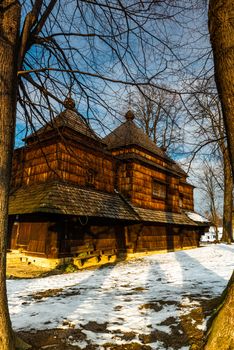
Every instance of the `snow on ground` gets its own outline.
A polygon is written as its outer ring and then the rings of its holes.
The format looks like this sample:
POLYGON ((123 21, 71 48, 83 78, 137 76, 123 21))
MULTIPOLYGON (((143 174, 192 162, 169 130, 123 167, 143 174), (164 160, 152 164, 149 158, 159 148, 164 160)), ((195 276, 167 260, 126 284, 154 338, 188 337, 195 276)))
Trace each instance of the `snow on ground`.
MULTIPOLYGON (((75 273, 28 280, 7 280, 9 304, 13 327, 18 330, 62 328, 71 327, 80 328, 87 338, 75 344, 83 348, 88 344, 98 344, 101 350, 104 343, 123 344, 129 342, 120 335, 132 332, 135 342, 141 343, 141 339, 138 335, 146 335, 155 330, 171 333, 171 325, 164 321, 170 317, 174 317, 174 323, 179 322, 180 318, 190 312, 193 307, 199 306, 199 302, 193 296, 199 295, 203 298, 213 298, 219 295, 225 287, 234 267, 234 245, 218 244, 195 249, 164 254, 158 254, 119 263, 104 268, 82 271, 75 273), (96 329, 87 326, 95 323, 96 329)), ((149 344, 153 350, 164 349, 163 345, 157 341, 149 344)), ((204 329, 206 321, 204 321, 196 327, 204 329)), ((183 346, 184 350, 189 348, 183 346)))
MULTIPOLYGON (((212 242, 216 241, 216 231, 215 227, 210 226, 209 231, 204 233, 201 237, 201 242, 212 242)), ((218 240, 221 240, 223 231, 223 227, 218 227, 218 240)))

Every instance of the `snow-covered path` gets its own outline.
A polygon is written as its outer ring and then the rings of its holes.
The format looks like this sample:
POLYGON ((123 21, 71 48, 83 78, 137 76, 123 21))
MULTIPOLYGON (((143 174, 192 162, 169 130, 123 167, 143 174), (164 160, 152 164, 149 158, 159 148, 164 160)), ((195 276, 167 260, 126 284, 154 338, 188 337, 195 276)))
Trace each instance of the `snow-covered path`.
MULTIPOLYGON (((83 349, 87 344, 98 344, 101 350, 103 344, 108 343, 120 344, 129 342, 129 340, 140 343, 142 339, 139 335, 147 336, 155 330, 170 333, 171 325, 165 322, 170 316, 174 324, 178 323, 182 315, 189 313, 194 306, 199 306, 196 296, 207 299, 217 297, 225 287, 234 267, 234 245, 225 245, 221 244, 172 253, 152 255, 141 258, 123 262, 95 270, 80 271, 80 272, 37 279, 25 280, 8 280, 8 294, 11 317, 14 328, 19 330, 59 328, 70 327, 80 328, 86 336, 86 341, 75 342, 83 349)), ((156 340, 146 343, 153 349, 164 349, 163 344, 156 340)), ((204 322, 196 326, 201 328, 205 326, 204 322)))

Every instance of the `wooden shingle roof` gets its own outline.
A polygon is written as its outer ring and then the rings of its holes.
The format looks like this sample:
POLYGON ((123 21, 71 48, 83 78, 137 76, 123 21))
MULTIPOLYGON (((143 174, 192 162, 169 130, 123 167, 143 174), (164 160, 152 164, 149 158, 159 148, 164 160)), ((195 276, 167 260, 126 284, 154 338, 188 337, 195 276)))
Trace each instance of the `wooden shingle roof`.
POLYGON ((94 217, 121 220, 125 220, 137 222, 144 222, 196 226, 207 225, 207 223, 197 222, 184 213, 177 213, 158 211, 136 207, 129 202, 120 193, 108 193, 80 187, 66 182, 54 181, 41 183, 22 187, 16 190, 10 195, 9 210, 9 215, 17 215, 37 213, 64 214, 68 215, 94 217))
POLYGON ((64 182, 46 182, 28 186, 21 187, 13 192, 10 197, 9 210, 9 215, 36 213, 48 213, 74 215, 79 216, 98 217, 125 220, 137 220, 138 216, 128 204, 117 194, 112 194, 91 189, 86 188, 82 188, 72 184, 64 182))
POLYGON ((134 205, 134 209, 141 219, 146 222, 154 222, 170 224, 178 225, 199 226, 199 224, 192 220, 184 213, 180 213, 166 212, 147 209, 136 207, 134 205))
POLYGON ((135 124, 133 120, 134 116, 130 118, 127 116, 130 111, 125 115, 127 120, 118 127, 103 139, 104 142, 107 146, 109 150, 115 150, 123 148, 132 146, 136 146, 153 154, 165 160, 168 164, 168 168, 182 175, 187 175, 184 171, 177 163, 167 156, 165 152, 160 148, 146 135, 144 131, 135 124))
POLYGON ((141 147, 163 158, 168 158, 162 150, 145 134, 143 130, 136 126, 133 120, 129 119, 123 123, 103 139, 109 149, 116 149, 128 146, 136 145, 141 147))
POLYGON ((65 109, 64 111, 59 114, 34 133, 30 135, 25 139, 26 141, 35 138, 39 137, 43 134, 49 131, 59 129, 66 127, 69 129, 74 131, 85 136, 93 139, 97 141, 102 142, 102 141, 95 133, 91 128, 83 117, 74 109, 65 109))

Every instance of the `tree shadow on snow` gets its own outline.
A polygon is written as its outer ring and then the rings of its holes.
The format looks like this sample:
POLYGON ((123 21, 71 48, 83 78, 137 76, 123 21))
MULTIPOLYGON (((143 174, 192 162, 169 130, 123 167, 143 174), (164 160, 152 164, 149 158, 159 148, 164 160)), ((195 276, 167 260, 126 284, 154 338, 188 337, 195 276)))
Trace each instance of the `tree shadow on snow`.
POLYGON ((224 278, 219 275, 212 269, 210 269, 184 251, 180 251, 175 254, 177 260, 180 264, 182 273, 183 283, 183 291, 181 295, 181 317, 180 315, 182 329, 187 335, 190 340, 190 345, 194 343, 199 348, 203 347, 204 343, 205 329, 206 331, 205 321, 212 313, 214 309, 218 306, 220 299, 220 295, 227 282, 224 278))
POLYGON ((231 245, 219 244, 219 247, 222 249, 227 250, 233 253, 234 253, 234 249, 229 246, 231 245))

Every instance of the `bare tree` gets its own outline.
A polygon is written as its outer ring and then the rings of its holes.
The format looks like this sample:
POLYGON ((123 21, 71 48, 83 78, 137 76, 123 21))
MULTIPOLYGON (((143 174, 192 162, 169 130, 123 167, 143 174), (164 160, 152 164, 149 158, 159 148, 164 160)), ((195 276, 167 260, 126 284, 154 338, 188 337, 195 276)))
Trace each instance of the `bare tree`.
POLYGON ((234 33, 233 20, 234 4, 232 0, 228 0, 224 2, 220 0, 210 0, 209 5, 209 26, 210 38, 212 46, 214 59, 214 63, 215 79, 221 103, 222 111, 227 135, 227 139, 233 174, 234 172, 234 119, 233 117, 234 97, 234 33))
POLYGON ((215 230, 216 241, 219 241, 218 230, 218 228, 220 220, 220 210, 219 205, 218 196, 217 192, 219 192, 220 188, 216 180, 215 176, 212 175, 216 172, 216 169, 211 165, 210 161, 203 161, 200 166, 201 166, 202 171, 200 175, 198 177, 198 181, 200 185, 200 187, 203 191, 205 195, 205 201, 207 206, 207 210, 208 218, 212 224, 214 226, 215 230))
POLYGON ((166 151, 173 153, 178 145, 182 143, 182 139, 180 121, 181 117, 180 115, 181 107, 180 100, 177 94, 165 91, 163 85, 160 89, 149 86, 145 86, 141 90, 135 89, 128 94, 125 105, 129 104, 135 115, 136 120, 138 124, 153 141, 160 147, 161 147, 166 151))
POLYGON ((8 214, 8 202, 12 156, 14 140, 15 119, 16 109, 17 83, 12 83, 17 81, 17 52, 19 35, 20 15, 20 7, 18 3, 13 1, 7 1, 1 5, 0 26, 0 62, 1 66, 0 85, 0 173, 0 346, 2 350, 14 349, 13 337, 7 303, 5 279, 6 275, 6 241, 8 214))
MULTIPOLYGON (((148 84, 157 87, 156 79, 163 79, 166 73, 175 72, 174 66, 177 61, 181 69, 184 64, 178 57, 177 48, 182 36, 174 35, 170 28, 172 23, 182 31, 181 6, 174 1, 136 1, 124 2, 117 0, 110 1, 102 0, 98 2, 87 0, 0 0, 0 127, 1 140, 0 145, 0 177, 1 181, 0 188, 0 301, 0 346, 2 350, 14 349, 15 343, 12 333, 7 303, 5 280, 7 221, 7 215, 9 188, 16 116, 16 102, 18 102, 18 114, 27 121, 26 134, 30 128, 34 131, 36 125, 44 123, 48 114, 51 120, 55 112, 60 109, 67 94, 74 93, 79 96, 78 102, 79 110, 85 113, 90 120, 95 119, 98 114, 115 114, 113 98, 127 86, 136 86, 140 89, 148 84)), ((189 10, 185 5, 184 10, 189 10)))
MULTIPOLYGON (((184 50, 184 55, 179 55, 179 44, 183 37, 183 18, 190 9, 184 1, 136 1, 124 2, 117 0, 110 1, 70 0, 0 0, 0 120, 0 133, 1 137, 0 148, 0 210, 0 346, 2 350, 11 350, 15 348, 7 306, 5 278, 7 215, 10 175, 16 114, 16 96, 18 100, 19 112, 34 130, 34 122, 43 123, 48 110, 51 119, 54 112, 60 108, 68 91, 79 94, 79 107, 82 111, 86 109, 86 113, 90 119, 94 119, 98 112, 114 114, 114 110, 108 102, 115 94, 125 86, 136 86, 140 89, 146 85, 161 87, 156 83, 167 76, 175 75, 177 70, 188 67, 185 62, 190 60, 191 52, 184 50), (149 52, 150 62, 146 56, 145 52, 149 52), (178 27, 172 30, 171 23, 178 27), (178 66, 175 71, 176 61, 178 66)), ((234 150, 234 130, 232 114, 233 108, 233 75, 226 74, 227 70, 223 70, 223 62, 231 63, 230 67, 233 67, 233 55, 229 59, 222 49, 227 47, 222 35, 226 28, 222 26, 217 30, 216 25, 226 17, 216 17, 216 6, 220 1, 210 1, 210 28, 215 56, 216 78, 221 99, 222 107, 228 133, 229 147, 234 150)), ((227 0, 227 13, 233 13, 232 4, 232 0, 227 0)), ((203 55, 197 54, 198 63, 203 55)), ((192 53, 193 61, 197 61, 192 53)), ((234 155, 232 150, 232 165, 234 155)))
POLYGON ((222 167, 223 173, 221 182, 218 175, 217 177, 217 171, 210 169, 210 174, 217 183, 220 189, 223 193, 223 230, 222 241, 229 242, 232 240, 232 219, 233 187, 233 180, 231 170, 231 166, 227 147, 226 132, 224 126, 221 106, 213 80, 214 79, 203 79, 202 83, 197 85, 194 89, 195 90, 190 97, 191 104, 190 113, 190 121, 193 125, 194 133, 196 133, 195 149, 194 154, 196 149, 201 150, 200 145, 206 145, 202 152, 209 154, 209 159, 215 161, 220 160, 220 167, 222 167))

